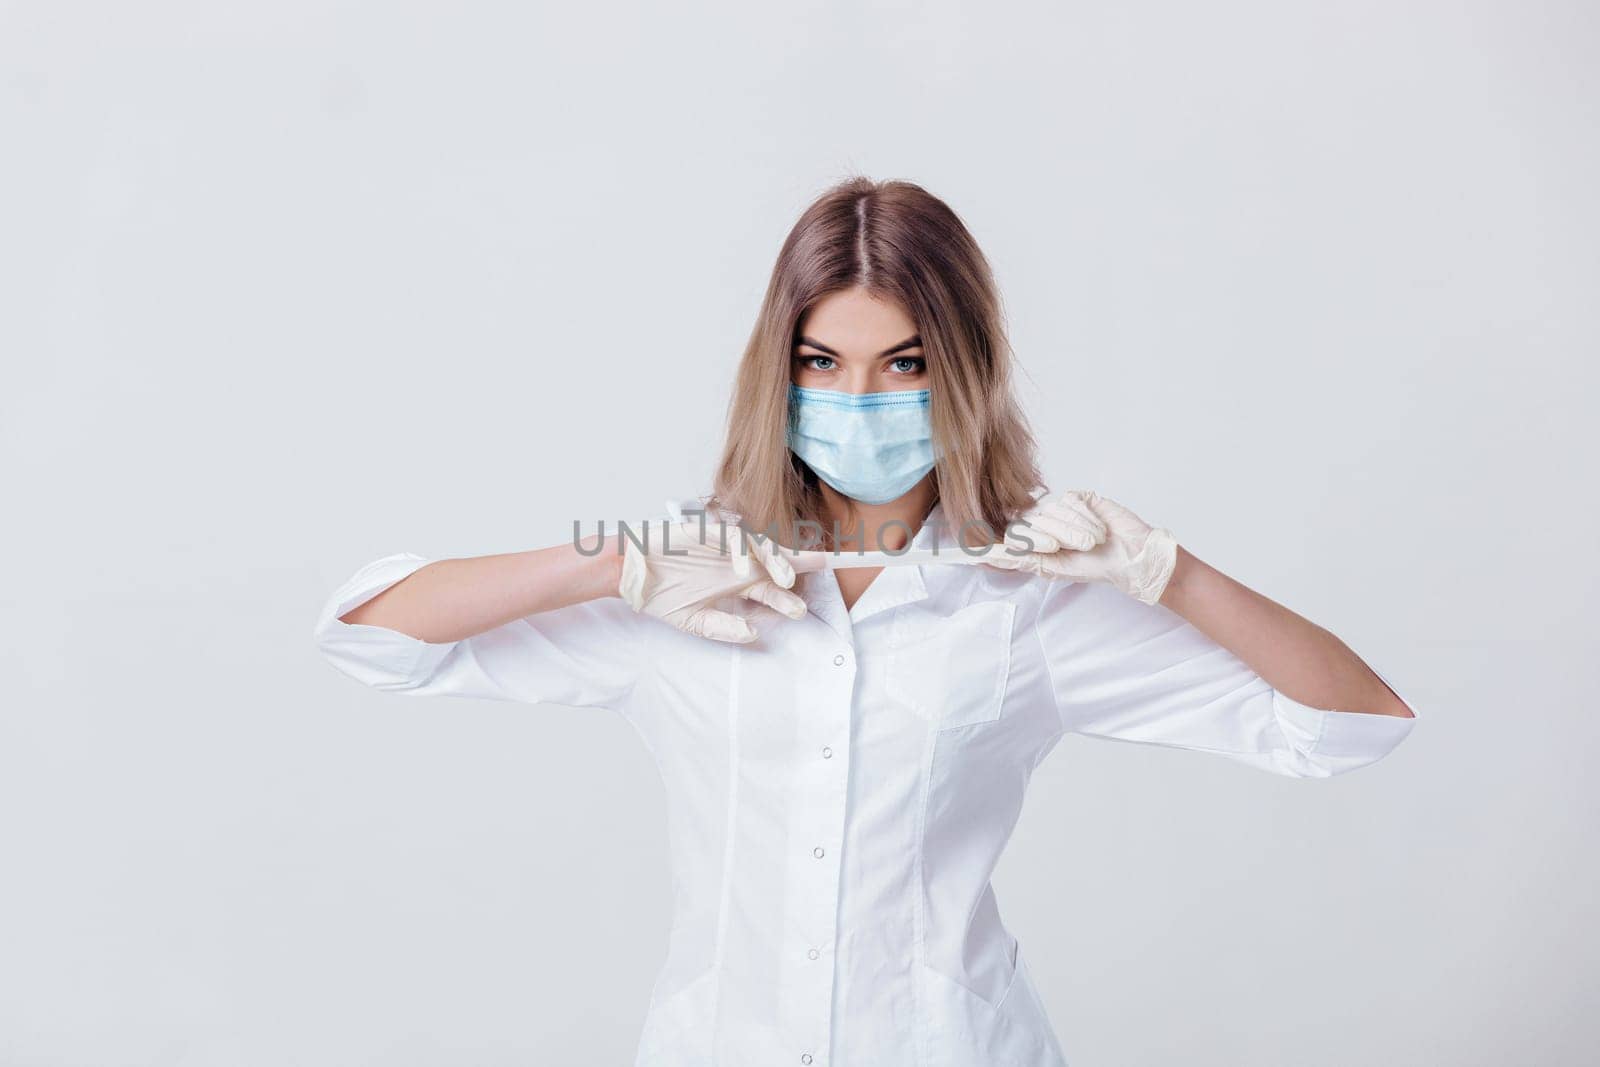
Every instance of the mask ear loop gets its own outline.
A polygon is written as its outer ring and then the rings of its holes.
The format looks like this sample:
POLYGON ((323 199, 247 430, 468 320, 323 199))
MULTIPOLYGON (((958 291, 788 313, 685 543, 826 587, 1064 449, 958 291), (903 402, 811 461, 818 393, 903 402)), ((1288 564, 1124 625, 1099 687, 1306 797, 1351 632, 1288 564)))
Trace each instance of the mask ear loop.
POLYGON ((870 567, 887 567, 931 564, 960 565, 980 565, 1006 549, 1003 544, 986 546, 982 552, 967 552, 956 546, 946 550, 926 549, 910 549, 900 552, 874 551, 852 552, 827 552, 805 551, 795 553, 785 552, 797 573, 870 567))

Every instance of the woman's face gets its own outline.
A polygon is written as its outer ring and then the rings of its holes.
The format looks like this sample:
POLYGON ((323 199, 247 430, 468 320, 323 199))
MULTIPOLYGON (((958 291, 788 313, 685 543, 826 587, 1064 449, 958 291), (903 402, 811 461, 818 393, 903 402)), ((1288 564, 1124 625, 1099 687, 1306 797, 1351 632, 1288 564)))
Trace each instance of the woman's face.
POLYGON ((831 293, 814 304, 800 320, 800 340, 793 353, 791 381, 801 387, 836 390, 855 394, 927 388, 926 362, 916 327, 898 304, 882 301, 859 287, 831 293))

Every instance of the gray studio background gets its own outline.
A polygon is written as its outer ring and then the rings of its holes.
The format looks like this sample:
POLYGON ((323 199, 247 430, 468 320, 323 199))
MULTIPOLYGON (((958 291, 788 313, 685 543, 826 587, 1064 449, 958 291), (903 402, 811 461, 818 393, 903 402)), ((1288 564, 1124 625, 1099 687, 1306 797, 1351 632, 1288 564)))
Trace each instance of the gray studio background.
POLYGON ((996 887, 1075 1065, 1579 1064, 1596 1046, 1596 668, 1595 455, 1599 18, 1583 3, 424 5, 281 1, 270 5, 10 3, 0 6, 0 326, 5 586, 0 642, 0 1063, 8 1067, 629 1064, 670 923, 662 788, 647 752, 620 717, 568 708, 392 696, 364 690, 318 658, 309 631, 324 596, 380 554, 473 555, 560 543, 574 517, 639 516, 708 486, 731 375, 783 236, 810 198, 848 171, 920 181, 961 213, 996 265, 1051 486, 1096 488, 1173 530, 1194 553, 1332 630, 1395 681, 1420 712, 1411 740, 1382 764, 1332 781, 1282 779, 1207 755, 1067 738, 1041 768, 996 887))

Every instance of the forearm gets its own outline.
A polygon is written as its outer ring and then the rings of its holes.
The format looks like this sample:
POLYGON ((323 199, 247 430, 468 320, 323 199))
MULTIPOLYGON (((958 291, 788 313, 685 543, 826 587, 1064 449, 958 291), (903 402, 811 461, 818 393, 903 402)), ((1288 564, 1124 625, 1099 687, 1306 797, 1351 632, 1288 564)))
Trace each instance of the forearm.
POLYGON ((1412 717, 1411 711, 1360 658, 1333 634, 1236 581, 1179 547, 1176 567, 1159 601, 1245 662, 1269 684, 1289 698, 1311 707, 1412 717))
MULTIPOLYGON (((341 616, 342 622, 372 625, 394 630, 433 644, 461 640, 516 619, 597 598, 617 595, 622 560, 615 536, 607 538, 599 552, 585 556, 572 544, 519 552, 431 562, 376 596, 341 616)), ((585 551, 592 551, 594 538, 585 542, 585 551)))

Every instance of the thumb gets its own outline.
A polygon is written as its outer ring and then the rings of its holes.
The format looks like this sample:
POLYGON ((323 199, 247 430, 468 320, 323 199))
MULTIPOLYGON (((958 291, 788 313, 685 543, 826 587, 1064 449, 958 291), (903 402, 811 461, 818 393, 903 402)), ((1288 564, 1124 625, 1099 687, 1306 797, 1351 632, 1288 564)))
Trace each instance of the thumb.
POLYGON ((792 588, 795 581, 796 573, 792 562, 775 542, 766 538, 752 538, 751 543, 754 554, 775 583, 785 589, 792 588))
POLYGON ((807 609, 806 603, 802 598, 786 589, 779 587, 774 581, 763 580, 755 583, 742 592, 742 596, 767 606, 792 619, 799 619, 805 616, 807 609))
POLYGON ((983 552, 975 554, 983 564, 1003 569, 1020 569, 1032 554, 1017 546, 1001 543, 988 546, 983 552))
POLYGON ((741 644, 753 642, 759 636, 748 621, 730 613, 704 607, 689 617, 684 628, 689 633, 708 639, 741 644))

